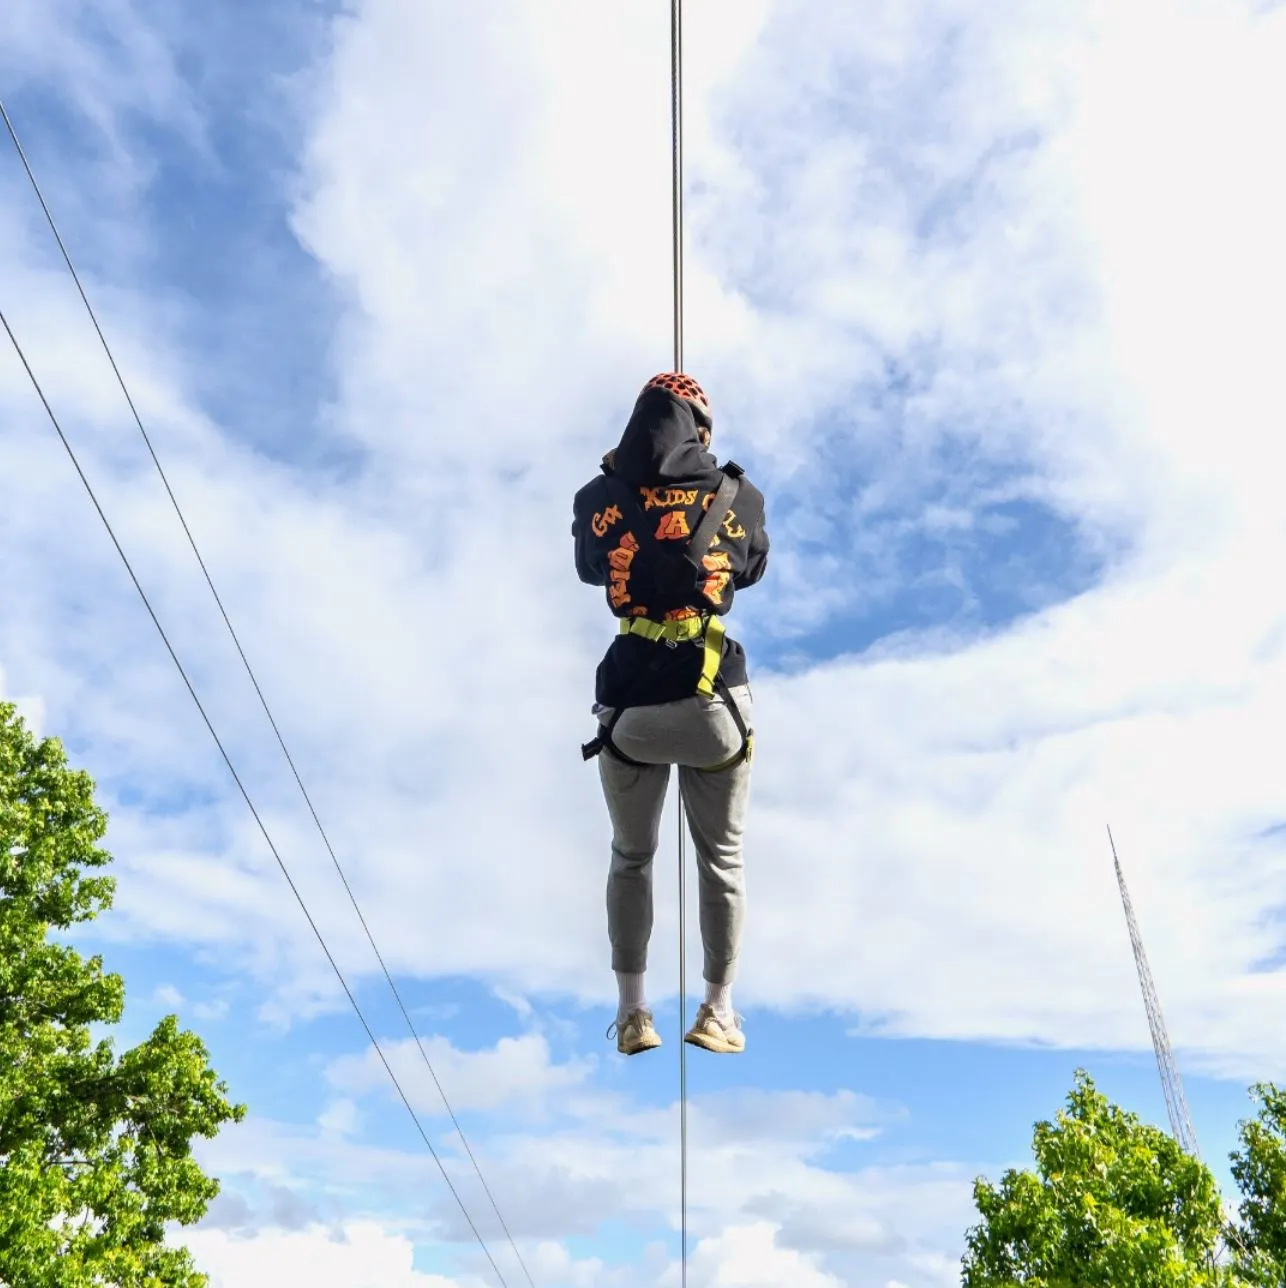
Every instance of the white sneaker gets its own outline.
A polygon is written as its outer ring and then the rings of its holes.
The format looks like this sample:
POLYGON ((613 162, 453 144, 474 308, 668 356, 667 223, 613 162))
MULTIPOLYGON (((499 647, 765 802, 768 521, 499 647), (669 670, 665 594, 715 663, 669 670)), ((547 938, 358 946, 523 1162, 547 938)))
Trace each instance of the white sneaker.
POLYGON ((607 1036, 612 1038, 614 1030, 617 1041, 617 1049, 621 1054, 630 1055, 657 1048, 662 1045, 662 1039, 654 1028, 652 1012, 643 1008, 638 1008, 630 1013, 622 1025, 614 1022, 607 1030, 607 1036))
POLYGON ((722 1020, 710 1006, 703 1003, 699 1008, 694 1024, 685 1036, 684 1041, 715 1053, 742 1053, 745 1047, 745 1038, 740 1028, 739 1017, 734 1015, 722 1020))

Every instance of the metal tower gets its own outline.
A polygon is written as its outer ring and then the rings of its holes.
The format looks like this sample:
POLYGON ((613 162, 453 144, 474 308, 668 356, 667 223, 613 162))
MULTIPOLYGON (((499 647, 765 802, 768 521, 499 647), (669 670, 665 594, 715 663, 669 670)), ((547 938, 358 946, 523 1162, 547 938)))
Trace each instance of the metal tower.
POLYGON ((1157 1063, 1173 1136, 1183 1150, 1194 1158, 1200 1158, 1196 1139, 1178 1069, 1167 1034, 1154 982, 1148 964, 1121 867, 1109 826, 1108 833, 1117 877, 1157 1063))

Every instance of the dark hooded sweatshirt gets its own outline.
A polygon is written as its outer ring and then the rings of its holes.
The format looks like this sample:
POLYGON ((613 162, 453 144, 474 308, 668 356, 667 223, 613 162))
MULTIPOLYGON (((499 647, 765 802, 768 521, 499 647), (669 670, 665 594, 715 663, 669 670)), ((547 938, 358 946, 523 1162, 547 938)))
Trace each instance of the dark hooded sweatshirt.
MULTIPOLYGON (((697 612, 728 613, 736 590, 757 583, 765 571, 769 547, 762 494, 742 475, 734 507, 705 556, 703 575, 680 557, 724 476, 713 455, 700 444, 696 419, 687 403, 661 388, 652 388, 641 394, 617 450, 604 459, 603 472, 575 495, 573 529, 577 575, 587 584, 605 587, 609 606, 615 617, 644 616, 656 622, 697 612)), ((597 669, 596 700, 604 706, 651 705, 691 696, 696 690, 702 663, 702 649, 686 643, 674 648, 634 635, 616 637, 597 669)), ((719 675, 728 686, 746 683, 746 657, 740 644, 726 636, 719 675)))

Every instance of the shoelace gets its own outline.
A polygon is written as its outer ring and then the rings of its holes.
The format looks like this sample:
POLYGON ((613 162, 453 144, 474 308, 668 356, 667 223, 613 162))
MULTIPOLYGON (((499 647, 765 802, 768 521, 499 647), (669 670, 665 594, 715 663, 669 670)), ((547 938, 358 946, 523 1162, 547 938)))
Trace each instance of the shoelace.
MULTIPOLYGON (((703 1003, 699 1009, 698 1016, 701 1010, 706 1010, 713 1019, 722 1027, 727 1027, 725 1020, 712 1008, 707 1004, 703 1003)), ((733 1011, 730 1016, 734 1026, 739 1030, 744 1029, 744 1018, 740 1013, 733 1011)))
MULTIPOLYGON (((616 1037, 620 1024, 620 1020, 614 1020, 608 1027, 606 1031, 605 1036, 609 1039, 616 1037)), ((629 1018, 636 1014, 644 1014, 650 1024, 653 1019, 652 1012, 646 1008, 636 1008, 627 1018, 626 1023, 629 1023, 629 1018)))

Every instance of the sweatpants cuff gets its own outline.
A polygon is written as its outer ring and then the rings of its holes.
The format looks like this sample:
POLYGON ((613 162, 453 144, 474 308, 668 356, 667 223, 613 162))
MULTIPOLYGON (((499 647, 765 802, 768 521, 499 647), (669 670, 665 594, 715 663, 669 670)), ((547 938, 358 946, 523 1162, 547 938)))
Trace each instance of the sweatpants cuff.
POLYGON ((737 961, 716 961, 706 958, 704 963, 703 976, 704 981, 711 984, 722 986, 731 985, 735 980, 737 965, 737 961))

